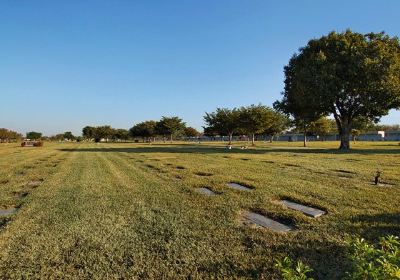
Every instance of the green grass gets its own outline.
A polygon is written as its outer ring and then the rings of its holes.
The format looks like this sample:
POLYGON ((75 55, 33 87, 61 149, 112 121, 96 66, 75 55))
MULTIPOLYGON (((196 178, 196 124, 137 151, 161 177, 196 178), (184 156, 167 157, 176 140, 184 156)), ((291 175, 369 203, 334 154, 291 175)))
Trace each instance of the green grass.
POLYGON ((336 151, 337 143, 330 142, 310 143, 310 148, 302 148, 300 143, 277 142, 270 144, 260 144, 255 148, 226 150, 222 143, 200 144, 96 144, 92 143, 72 144, 46 143, 43 148, 21 148, 14 144, 0 144, 0 209, 18 207, 17 214, 0 218, 0 279, 34 278, 95 279, 133 278, 244 278, 280 279, 274 266, 276 258, 287 256, 300 260, 314 268, 313 276, 317 279, 339 279, 348 267, 346 240, 356 234, 372 241, 385 234, 400 234, 400 146, 396 143, 357 143, 349 154, 336 151), (241 223, 241 211, 254 210, 295 226, 295 231, 284 234, 248 227, 241 223), (282 198, 287 198, 326 210, 328 215, 313 219, 275 203, 282 198), (377 187, 370 184, 378 168, 383 171, 382 180, 395 185, 388 187, 377 187), (240 182, 254 188, 250 193, 228 189, 226 182, 240 182), (220 195, 210 197, 196 192, 197 187, 207 187, 220 195), (35 188, 29 184, 41 180, 41 184, 35 188), (342 180, 339 176, 351 177, 342 180))

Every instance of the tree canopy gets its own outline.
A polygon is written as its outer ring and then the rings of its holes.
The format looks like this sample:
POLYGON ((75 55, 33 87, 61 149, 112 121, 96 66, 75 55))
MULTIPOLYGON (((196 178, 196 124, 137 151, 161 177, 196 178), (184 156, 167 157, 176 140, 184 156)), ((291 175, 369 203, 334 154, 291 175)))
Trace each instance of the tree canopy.
POLYGON ((196 128, 190 127, 186 127, 184 131, 185 136, 190 137, 196 137, 200 136, 200 132, 195 129, 196 128))
POLYGON ((89 140, 93 139, 95 136, 95 132, 96 128, 91 126, 85 126, 82 130, 82 136, 85 138, 89 140))
POLYGON ((321 118, 311 123, 309 128, 309 132, 315 135, 322 137, 322 141, 328 135, 332 133, 337 133, 337 129, 335 121, 326 117, 321 117, 321 118))
POLYGON ((129 134, 133 137, 142 137, 144 141, 146 139, 147 139, 151 137, 155 137, 157 135, 156 126, 156 121, 150 120, 149 121, 145 121, 137 124, 132 127, 129 131, 129 134))
POLYGON ((204 120, 206 124, 205 130, 207 130, 207 133, 214 133, 222 135, 228 135, 229 139, 229 146, 231 143, 233 134, 240 129, 240 125, 239 121, 240 111, 236 108, 232 109, 224 108, 217 108, 215 112, 205 113, 204 120))
POLYGON ((244 107, 230 109, 224 108, 217 108, 215 112, 205 114, 204 119, 207 125, 204 129, 205 135, 228 135, 229 139, 229 144, 230 146, 233 134, 243 134, 252 136, 252 143, 254 146, 255 135, 268 135, 272 137, 286 129, 289 125, 289 121, 288 117, 281 113, 276 111, 269 107, 259 104, 258 105, 242 106, 244 107))
POLYGON ((252 145, 255 145, 255 135, 258 135, 264 133, 269 129, 272 131, 273 123, 275 120, 274 116, 275 112, 270 108, 266 106, 260 104, 258 105, 252 105, 245 107, 241 107, 239 110, 239 121, 240 131, 247 135, 251 135, 252 145))
POLYGON ((22 138, 22 135, 17 132, 4 128, 0 128, 0 142, 7 142, 14 141, 18 140, 22 138))
POLYGON ((33 131, 26 133, 26 138, 32 140, 37 140, 41 138, 42 137, 42 133, 33 131))
POLYGON ((156 124, 156 128, 157 134, 165 136, 169 135, 172 142, 173 138, 173 137, 178 136, 183 134, 185 129, 186 125, 179 117, 169 117, 163 116, 160 121, 159 120, 156 124))
POLYGON ((348 30, 342 33, 332 32, 318 39, 310 40, 306 46, 300 49, 298 54, 294 55, 285 68, 285 87, 282 100, 275 103, 275 107, 297 118, 304 119, 310 122, 317 120, 321 116, 333 115, 341 137, 341 149, 350 149, 349 136, 352 126, 353 120, 360 117, 376 121, 391 109, 400 107, 400 45, 397 37, 392 38, 383 33, 376 33, 360 34, 348 30))
POLYGON ((68 131, 66 132, 64 132, 63 137, 65 139, 71 140, 75 140, 76 137, 71 133, 73 132, 68 131))

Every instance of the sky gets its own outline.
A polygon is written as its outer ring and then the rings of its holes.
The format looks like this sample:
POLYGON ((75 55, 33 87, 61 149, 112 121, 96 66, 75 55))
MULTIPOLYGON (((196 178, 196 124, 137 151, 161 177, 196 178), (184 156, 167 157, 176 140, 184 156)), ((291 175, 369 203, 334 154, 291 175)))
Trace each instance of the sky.
MULTIPOLYGON (((129 128, 138 122, 163 116, 179 116, 189 125, 201 129, 204 113, 212 111, 219 107, 234 107, 260 103, 271 106, 275 100, 280 99, 284 80, 283 69, 292 55, 312 38, 317 38, 332 31, 343 31, 348 28, 361 33, 386 31, 390 36, 400 36, 400 24, 398 15, 400 4, 399 0, 371 1, 322 1, 312 0, 294 1, 242 0, 161 1, 151 0, 107 0, 29 1, 1 0, 0 6, 0 126, 23 133, 34 130, 49 135, 69 131, 79 136, 83 127, 87 125, 110 125, 116 128, 129 128)), ((382 118, 384 124, 400 124, 400 111, 391 111, 389 115, 382 118)))

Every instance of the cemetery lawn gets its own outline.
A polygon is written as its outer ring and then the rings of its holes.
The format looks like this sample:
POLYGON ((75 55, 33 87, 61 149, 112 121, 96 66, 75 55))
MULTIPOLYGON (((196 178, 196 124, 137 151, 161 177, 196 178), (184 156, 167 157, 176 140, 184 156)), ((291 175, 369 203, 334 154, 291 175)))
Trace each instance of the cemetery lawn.
POLYGON ((310 143, 310 148, 301 148, 302 143, 258 143, 256 148, 227 150, 222 143, 197 144, 179 143, 168 144, 47 143, 41 148, 22 148, 15 144, 0 144, 0 210, 16 208, 16 213, 0 217, 0 279, 40 278, 87 279, 144 278, 167 279, 233 278, 280 279, 274 265, 277 259, 288 256, 312 266, 314 279, 340 279, 349 267, 346 240, 359 236, 375 242, 380 236, 400 233, 400 146, 396 143, 384 142, 356 143, 350 153, 337 152, 338 142, 326 142, 310 143), (245 211, 257 212, 294 227, 293 231, 282 233, 243 225, 241 218, 245 211), (325 210, 327 214, 314 219, 278 203, 282 198, 325 210), (382 173, 382 180, 389 185, 375 186, 370 184, 378 168, 382 173), (230 182, 240 183, 252 187, 251 191, 234 190, 225 185, 230 182), (213 196, 200 193, 195 189, 206 187, 218 194, 213 196))

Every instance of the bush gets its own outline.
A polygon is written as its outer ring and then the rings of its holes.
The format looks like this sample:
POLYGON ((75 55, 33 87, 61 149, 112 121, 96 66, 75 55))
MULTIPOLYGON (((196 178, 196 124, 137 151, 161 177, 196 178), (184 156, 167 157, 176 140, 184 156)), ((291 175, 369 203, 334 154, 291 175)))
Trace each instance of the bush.
MULTIPOLYGON (((350 247, 349 254, 349 258, 352 263, 352 271, 346 273, 346 279, 353 280, 400 280, 400 243, 398 237, 393 236, 381 237, 378 246, 371 245, 362 238, 353 240, 348 243, 350 247)), ((312 271, 312 269, 300 261, 294 266, 293 262, 289 257, 285 257, 282 261, 278 260, 276 266, 280 271, 283 279, 288 280, 313 280, 305 274, 312 271)))
POLYGON ((348 279, 400 279, 400 243, 398 237, 392 236, 380 238, 378 246, 371 245, 363 239, 357 239, 349 243, 350 245, 350 258, 352 261, 353 267, 351 273, 348 273, 348 279))
POLYGON ((280 271, 283 278, 283 279, 288 280, 313 280, 313 278, 311 278, 306 275, 307 273, 312 271, 312 269, 308 266, 304 264, 300 261, 299 260, 295 266, 292 261, 289 257, 285 257, 282 261, 277 260, 276 266, 280 271))

